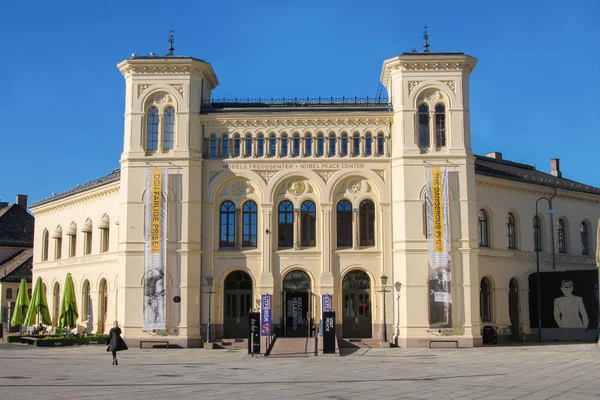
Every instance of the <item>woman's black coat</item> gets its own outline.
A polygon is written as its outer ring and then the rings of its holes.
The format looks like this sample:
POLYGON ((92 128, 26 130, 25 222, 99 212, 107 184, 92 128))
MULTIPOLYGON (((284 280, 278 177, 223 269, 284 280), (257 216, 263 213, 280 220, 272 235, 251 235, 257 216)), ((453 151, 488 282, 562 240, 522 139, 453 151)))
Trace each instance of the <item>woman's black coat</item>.
POLYGON ((108 338, 109 344, 106 350, 111 352, 116 351, 128 350, 127 345, 121 337, 121 329, 118 327, 114 327, 110 330, 108 338))

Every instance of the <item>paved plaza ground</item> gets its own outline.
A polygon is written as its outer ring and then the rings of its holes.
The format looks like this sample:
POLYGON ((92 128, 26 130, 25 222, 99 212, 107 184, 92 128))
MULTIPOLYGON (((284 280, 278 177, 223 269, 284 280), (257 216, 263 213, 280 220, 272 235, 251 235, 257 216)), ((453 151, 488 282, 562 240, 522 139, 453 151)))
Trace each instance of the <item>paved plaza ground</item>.
POLYGON ((330 356, 283 358, 248 357, 243 351, 191 349, 133 349, 119 354, 120 366, 112 367, 110 355, 103 346, 86 346, 43 349, 24 345, 0 345, 0 399, 140 399, 184 398, 221 399, 289 399, 293 398, 328 399, 587 399, 600 397, 600 350, 596 344, 562 344, 558 345, 504 346, 469 349, 362 349, 344 357, 330 356))

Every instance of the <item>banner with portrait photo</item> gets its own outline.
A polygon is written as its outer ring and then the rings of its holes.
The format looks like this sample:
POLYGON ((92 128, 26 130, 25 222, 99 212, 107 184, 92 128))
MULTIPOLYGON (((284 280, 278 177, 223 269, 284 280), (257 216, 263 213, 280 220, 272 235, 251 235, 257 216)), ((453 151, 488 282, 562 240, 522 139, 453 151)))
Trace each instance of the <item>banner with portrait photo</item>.
POLYGON ((164 330, 166 326, 166 247, 167 241, 168 171, 164 168, 148 168, 146 176, 145 232, 145 241, 144 245, 145 253, 144 288, 143 326, 144 331, 164 330))
POLYGON ((450 239, 448 174, 446 166, 438 167, 426 166, 426 201, 428 256, 429 296, 429 317, 431 329, 448 329, 452 327, 452 320, 451 265, 450 252, 451 248, 450 239))

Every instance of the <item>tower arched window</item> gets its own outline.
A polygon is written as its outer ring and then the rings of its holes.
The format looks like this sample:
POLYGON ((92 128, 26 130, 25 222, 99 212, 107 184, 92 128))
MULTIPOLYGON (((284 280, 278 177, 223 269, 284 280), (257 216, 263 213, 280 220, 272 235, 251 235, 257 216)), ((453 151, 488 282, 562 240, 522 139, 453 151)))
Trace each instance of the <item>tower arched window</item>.
POLYGON ((478 214, 478 223, 479 245, 481 247, 489 247, 488 226, 488 217, 486 212, 482 208, 478 214))
POLYGON ((169 150, 173 149, 174 144, 175 126, 175 111, 173 107, 167 107, 164 112, 164 129, 163 150, 169 150))
POLYGON ((248 157, 252 156, 253 139, 251 135, 249 134, 245 136, 245 156, 248 157))
POLYGON ((43 261, 47 261, 48 259, 48 254, 49 238, 49 234, 48 230, 44 230, 42 240, 42 249, 41 260, 43 261))
POLYGON ((516 233, 515 218, 513 214, 509 213, 507 216, 507 245, 508 249, 516 249, 516 233))
POLYGON ((235 157, 239 157, 241 153, 241 138, 239 134, 235 134, 237 135, 234 135, 234 139, 233 156, 235 157))
POLYGON ((419 105, 418 110, 419 132, 419 147, 424 148, 430 148, 430 140, 429 117, 429 105, 422 103, 424 104, 419 105))
POLYGON ((348 155, 348 135, 347 133, 343 133, 341 136, 341 156, 344 157, 348 155))
POLYGON ((275 156, 277 151, 277 142, 276 135, 272 133, 269 136, 269 154, 267 154, 271 157, 275 156))
POLYGON ((381 156, 384 155, 384 136, 381 132, 377 134, 377 155, 381 156))
POLYGON ((491 286, 490 282, 488 278, 484 277, 481 281, 480 286, 480 316, 482 322, 492 322, 492 311, 491 290, 491 286))
POLYGON ((288 156, 289 143, 288 142, 288 135, 284 133, 281 137, 281 151, 280 153, 282 157, 287 156, 288 156))
POLYGON ((534 251, 543 251, 542 247, 541 228, 541 222, 538 216, 535 216, 533 220, 534 240, 534 251))
POLYGON ((304 152, 305 156, 311 156, 312 154, 312 135, 309 133, 305 135, 305 143, 304 141, 305 150, 304 152))
POLYGON ((323 133, 319 133, 317 136, 317 144, 316 155, 319 156, 323 156, 324 154, 324 137, 323 133))
POLYGON ((566 249, 566 238, 565 227, 565 223, 564 219, 560 218, 558 221, 557 227, 558 245, 558 251, 563 254, 567 252, 566 249))
POLYGON ((232 201, 226 201, 221 204, 220 211, 220 247, 235 247, 235 207, 232 201))
POLYGON ((209 153, 211 158, 217 157, 217 136, 213 134, 213 135, 210 136, 210 153, 209 153))
POLYGON ((222 138, 222 153, 223 157, 229 157, 230 150, 229 149, 229 136, 228 134, 224 134, 222 138))
POLYGON ((357 131, 353 136, 353 142, 352 144, 353 150, 352 152, 354 156, 356 156, 360 155, 360 135, 357 131))
POLYGON ((435 118, 436 140, 436 147, 446 147, 446 120, 445 105, 440 103, 435 106, 435 118))
POLYGON ((54 260, 58 260, 62 258, 62 227, 58 226, 54 232, 53 231, 52 237, 54 240, 54 260))
POLYGON ((581 250, 581 254, 584 255, 590 255, 589 246, 590 248, 589 241, 589 227, 587 223, 583 221, 580 225, 581 250))
POLYGON ((98 228, 100 229, 100 252, 104 253, 109 251, 110 245, 110 219, 108 215, 105 215, 98 224, 98 228))
POLYGON ((337 247, 352 247, 352 207, 350 202, 346 200, 340 200, 337 205, 337 216, 336 220, 337 224, 337 247))
POLYGON ((368 156, 372 155, 372 137, 371 133, 367 133, 365 136, 365 155, 368 156))
POLYGON ((258 135, 257 140, 257 148, 256 153, 258 157, 260 157, 264 156, 264 145, 265 139, 264 141, 264 136, 262 133, 258 135))
POLYGON ((242 244, 243 247, 257 247, 257 204, 253 201, 247 201, 243 207, 243 221, 242 244))
POLYGON ((301 247, 312 247, 316 246, 316 207, 314 202, 307 200, 302 203, 301 210, 301 247))
POLYGON ((147 151, 155 151, 158 149, 159 119, 158 108, 154 106, 148 109, 147 116, 147 145, 146 147, 147 151))
POLYGON ((333 133, 332 132, 329 136, 329 156, 332 156, 336 154, 336 135, 333 133))
POLYGON ((374 203, 370 200, 364 200, 360 203, 359 212, 360 242, 360 246, 375 246, 375 210, 374 203))
POLYGON ((87 219, 82 228, 82 231, 84 235, 84 250, 83 254, 85 255, 89 255, 92 251, 93 237, 93 227, 91 219, 87 219))
POLYGON ((284 200, 279 204, 278 211, 278 248, 288 248, 293 246, 293 206, 290 201, 284 200))
POLYGON ((300 136, 298 133, 294 133, 296 134, 293 134, 293 156, 296 157, 300 155, 300 136))

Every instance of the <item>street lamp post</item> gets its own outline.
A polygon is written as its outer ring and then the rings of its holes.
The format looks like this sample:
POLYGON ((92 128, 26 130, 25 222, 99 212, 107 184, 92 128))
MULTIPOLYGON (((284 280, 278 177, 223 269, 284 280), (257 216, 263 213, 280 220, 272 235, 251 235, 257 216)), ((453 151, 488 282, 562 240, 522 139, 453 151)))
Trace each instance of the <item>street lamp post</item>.
POLYGON ((206 292, 208 295, 208 319, 206 331, 206 344, 210 344, 210 335, 211 313, 211 300, 212 294, 215 292, 212 290, 213 278, 211 277, 206 277, 206 283, 208 287, 208 288, 206 292))
POLYGON ((386 301, 385 294, 390 291, 386 289, 386 286, 388 278, 384 273, 381 277, 381 279, 382 289, 378 292, 382 293, 383 297, 383 342, 387 342, 387 332, 386 313, 386 301))
MULTIPOLYGON (((539 226, 540 230, 536 232, 537 234, 535 238, 536 242, 534 245, 536 253, 536 273, 537 295, 537 314, 538 336, 538 343, 541 343, 542 338, 541 333, 541 292, 540 273, 540 269, 539 254, 541 246, 541 225, 539 226)), ((547 198, 542 196, 536 200, 535 211, 535 216, 537 219, 538 213, 538 204, 540 200, 547 200, 549 207, 547 213, 552 216, 554 212, 552 208, 552 199, 547 198)), ((552 252, 553 268, 554 266, 554 255, 555 251, 554 246, 553 231, 554 227, 551 225, 551 233, 552 245, 551 243, 552 252)), ((536 231, 539 227, 535 227, 536 231)))
POLYGON ((400 335, 400 300, 402 283, 400 282, 396 282, 395 285, 396 290, 397 294, 397 310, 398 308, 397 315, 397 328, 396 337, 398 338, 400 335))

